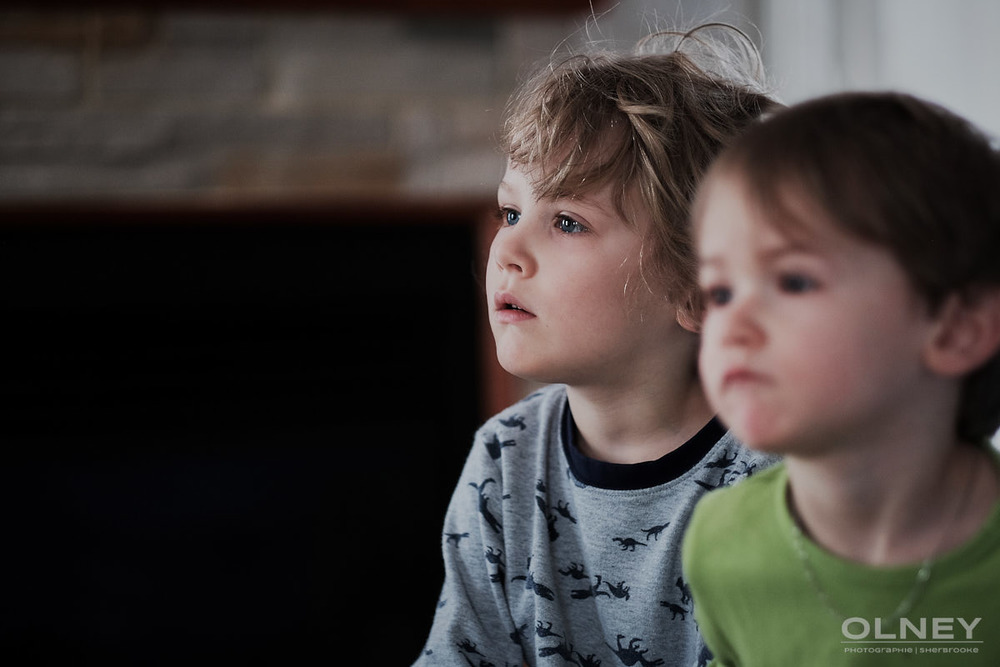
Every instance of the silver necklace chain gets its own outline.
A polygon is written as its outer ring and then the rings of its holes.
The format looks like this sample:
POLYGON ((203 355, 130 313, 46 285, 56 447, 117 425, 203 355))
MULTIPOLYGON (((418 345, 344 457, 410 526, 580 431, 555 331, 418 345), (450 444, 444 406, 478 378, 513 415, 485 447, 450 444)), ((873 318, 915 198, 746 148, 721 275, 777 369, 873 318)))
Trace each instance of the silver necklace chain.
MULTIPOLYGON (((837 620, 842 621, 850 616, 837 608, 832 599, 820 582, 818 576, 806 551, 804 542, 805 538, 793 518, 793 545, 804 570, 806 577, 825 610, 837 620)), ((930 578, 935 558, 929 557, 922 561, 921 565, 917 572, 914 582, 909 591, 889 617, 885 619, 885 627, 893 627, 898 620, 910 612, 925 589, 930 578)))
MULTIPOLYGON (((826 611, 839 621, 849 617, 835 605, 830 595, 822 585, 805 547, 805 539, 794 510, 789 506, 792 516, 792 543, 811 587, 826 611)), ((927 558, 922 561, 910 590, 898 604, 890 616, 885 619, 885 627, 893 627, 898 620, 910 612, 925 590, 931 577, 933 565, 936 561, 936 554, 948 533, 947 526, 939 538, 938 545, 927 558)), ((959 518, 971 498, 976 472, 976 462, 973 456, 969 482, 956 506, 955 520, 959 518)))

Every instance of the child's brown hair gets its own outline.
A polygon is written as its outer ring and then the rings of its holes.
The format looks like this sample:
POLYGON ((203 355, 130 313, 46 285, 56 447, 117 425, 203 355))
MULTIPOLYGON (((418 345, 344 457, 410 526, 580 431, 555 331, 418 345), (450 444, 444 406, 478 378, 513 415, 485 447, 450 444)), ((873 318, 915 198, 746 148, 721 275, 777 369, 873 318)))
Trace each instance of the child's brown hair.
MULTIPOLYGON (((781 231, 792 234, 816 222, 793 216, 790 197, 804 197, 818 213, 847 233, 888 249, 903 268, 915 289, 934 313, 954 294, 969 302, 1000 289, 1000 153, 988 137, 963 118, 939 105, 899 92, 850 92, 822 97, 783 111, 738 138, 720 158, 710 173, 735 174, 766 221, 781 231)), ((965 379, 957 426, 958 436, 980 442, 992 436, 1000 425, 1000 357, 1000 352, 965 379)))
POLYGON ((588 193, 610 184, 615 194, 615 206, 626 221, 636 217, 628 209, 634 195, 655 221, 644 240, 640 272, 646 286, 692 316, 701 315, 696 259, 689 229, 689 208, 700 178, 721 149, 747 125, 779 104, 765 93, 759 55, 747 35, 725 24, 706 24, 687 31, 664 31, 645 38, 631 54, 600 52, 571 56, 541 68, 514 94, 508 107, 501 147, 513 163, 532 168, 538 197, 567 197, 588 193))

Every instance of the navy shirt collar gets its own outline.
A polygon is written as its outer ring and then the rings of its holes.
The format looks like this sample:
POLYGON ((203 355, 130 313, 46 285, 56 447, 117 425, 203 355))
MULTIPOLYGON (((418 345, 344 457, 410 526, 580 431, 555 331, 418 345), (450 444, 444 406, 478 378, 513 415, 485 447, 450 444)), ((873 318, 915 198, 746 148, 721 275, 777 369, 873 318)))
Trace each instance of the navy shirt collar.
POLYGON ((675 450, 655 460, 631 464, 610 463, 591 458, 583 454, 577 446, 577 429, 567 400, 564 407, 561 432, 562 445, 573 475, 583 484, 613 490, 635 490, 653 487, 676 479, 693 468, 725 434, 726 430, 715 417, 711 420, 689 440, 675 450))

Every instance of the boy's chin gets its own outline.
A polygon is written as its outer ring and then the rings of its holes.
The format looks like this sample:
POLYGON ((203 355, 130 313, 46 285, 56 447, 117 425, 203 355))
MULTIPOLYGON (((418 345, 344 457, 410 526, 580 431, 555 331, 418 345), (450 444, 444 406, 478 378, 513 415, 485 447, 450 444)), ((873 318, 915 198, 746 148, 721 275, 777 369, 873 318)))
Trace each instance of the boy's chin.
POLYGON ((751 442, 741 439, 737 435, 737 439, 744 444, 747 448, 760 453, 781 456, 788 454, 791 448, 786 445, 773 442, 768 440, 751 442))
POLYGON ((502 369, 512 376, 523 382, 542 385, 543 384, 550 384, 559 382, 559 380, 551 378, 539 369, 531 367, 526 364, 498 359, 498 363, 502 369))
POLYGON ((776 455, 783 455, 788 453, 789 449, 794 449, 786 439, 778 437, 774 434, 752 429, 742 428, 738 425, 734 427, 729 428, 734 437, 746 447, 757 452, 776 455))

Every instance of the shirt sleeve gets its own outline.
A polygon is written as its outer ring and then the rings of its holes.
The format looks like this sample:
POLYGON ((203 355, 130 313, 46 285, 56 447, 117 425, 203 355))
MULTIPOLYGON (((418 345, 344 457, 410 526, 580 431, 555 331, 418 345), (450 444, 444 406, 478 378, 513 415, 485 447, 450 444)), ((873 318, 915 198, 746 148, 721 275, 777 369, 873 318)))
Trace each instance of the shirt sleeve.
POLYGON ((471 664, 520 665, 524 662, 519 630, 515 628, 509 608, 505 585, 502 501, 504 490, 503 469, 498 458, 492 457, 488 444, 494 436, 485 426, 477 435, 472 449, 451 499, 445 518, 442 540, 445 577, 429 636, 414 666, 467 666, 471 664))

